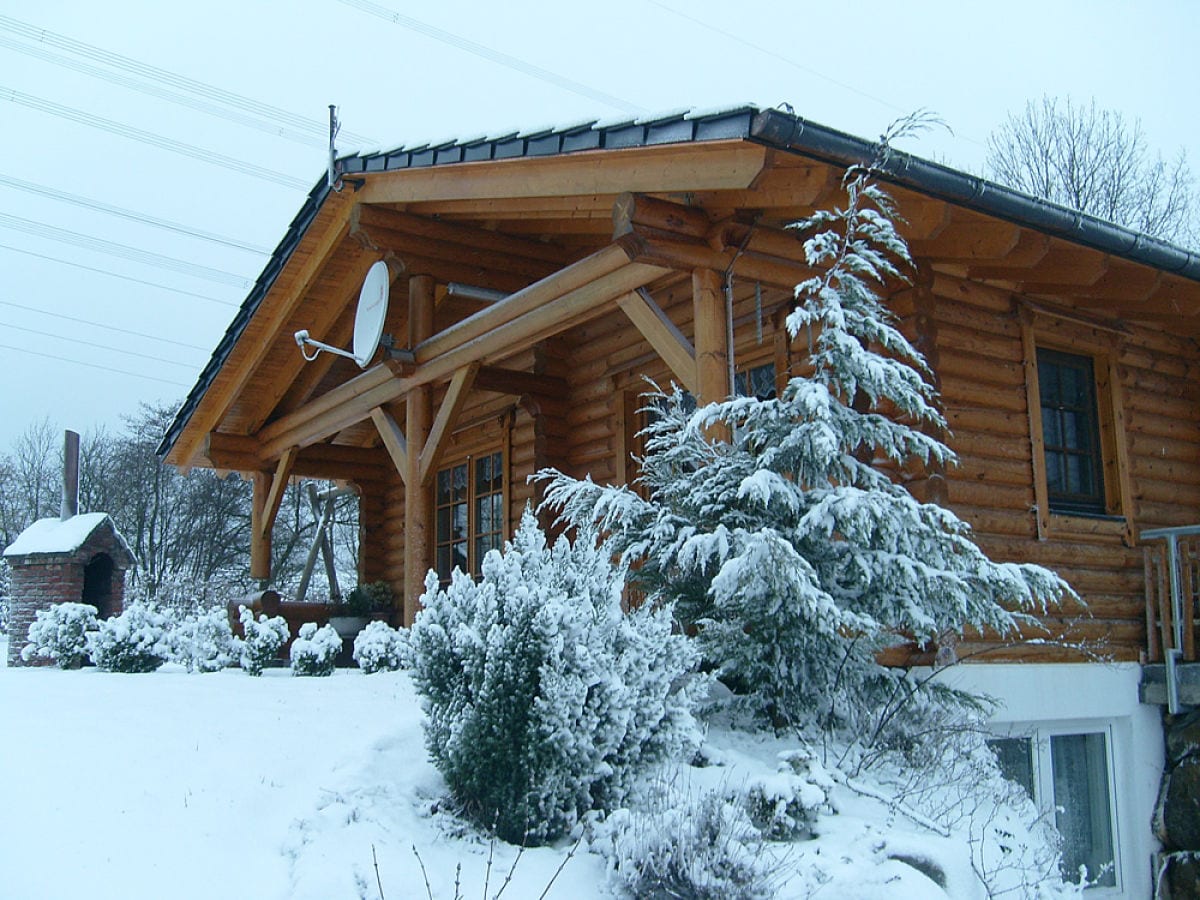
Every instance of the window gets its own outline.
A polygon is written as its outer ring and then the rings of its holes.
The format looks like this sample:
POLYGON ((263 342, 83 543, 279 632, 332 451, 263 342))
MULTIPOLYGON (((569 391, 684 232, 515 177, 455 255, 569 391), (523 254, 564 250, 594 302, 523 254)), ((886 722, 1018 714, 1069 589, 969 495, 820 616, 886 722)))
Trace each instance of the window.
POLYGON ((1037 532, 1040 539, 1064 537, 1102 541, 1122 539, 1131 547, 1134 543, 1132 486, 1118 357, 1121 352, 1121 333, 1103 325, 1028 305, 1022 307, 1021 318, 1033 471, 1033 485, 1037 532))
POLYGON ((1104 514, 1106 510, 1093 360, 1089 357, 1038 347, 1037 359, 1043 443, 1048 502, 1052 512, 1104 514))
POLYGON ((436 480, 436 569, 442 582, 447 583, 455 567, 473 576, 479 576, 482 559, 490 549, 499 549, 503 542, 505 517, 503 453, 497 452, 472 458, 439 471, 436 480))
POLYGON ((740 397, 753 396, 760 400, 767 400, 776 398, 776 369, 773 362, 736 372, 734 380, 735 394, 740 397))
POLYGON ((1063 839, 1062 872, 1065 877, 1075 880, 1080 866, 1086 866, 1089 880, 1095 881, 1098 888, 1118 886, 1117 856, 1115 844, 1115 809, 1113 799, 1108 732, 1103 730, 1080 733, 1057 733, 1047 729, 1037 729, 1031 734, 995 738, 989 741, 1002 773, 1010 780, 1024 787, 1039 808, 1047 813, 1053 812, 1056 826, 1063 839))

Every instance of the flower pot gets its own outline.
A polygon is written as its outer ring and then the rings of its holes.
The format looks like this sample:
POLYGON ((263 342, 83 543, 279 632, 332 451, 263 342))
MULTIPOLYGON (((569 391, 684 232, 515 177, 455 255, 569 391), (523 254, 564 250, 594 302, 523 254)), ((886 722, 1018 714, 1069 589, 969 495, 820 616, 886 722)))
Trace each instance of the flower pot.
POLYGON ((330 616, 329 623, 343 639, 355 637, 366 625, 368 621, 367 617, 353 616, 330 616))

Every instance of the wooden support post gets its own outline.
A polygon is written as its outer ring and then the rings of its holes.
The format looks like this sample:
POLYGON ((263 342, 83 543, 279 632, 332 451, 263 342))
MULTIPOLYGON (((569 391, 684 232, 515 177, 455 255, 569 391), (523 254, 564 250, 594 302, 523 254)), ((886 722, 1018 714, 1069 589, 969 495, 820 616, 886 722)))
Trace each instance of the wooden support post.
MULTIPOLYGON (((426 573, 433 564, 431 537, 433 512, 432 489, 421 480, 421 458, 430 432, 432 399, 429 384, 423 384, 410 389, 407 396, 406 411, 407 474, 405 478, 404 605, 404 624, 409 627, 415 619, 426 573)), ((409 280, 409 346, 415 347, 433 335, 435 294, 433 277, 417 274, 409 280)))
POLYGON ((251 530, 251 578, 266 580, 271 576, 271 537, 274 522, 283 500, 283 496, 298 450, 293 447, 285 451, 280 458, 273 476, 267 472, 259 471, 254 473, 251 530))
POLYGON ((270 556, 271 551, 269 530, 264 531, 263 525, 271 479, 268 472, 255 471, 253 475, 253 488, 251 518, 251 542, 250 575, 252 579, 264 581, 270 578, 271 563, 270 556))
MULTIPOLYGON (((696 373, 696 383, 699 389, 697 400, 699 405, 723 401, 732 395, 732 386, 729 382, 729 352, 727 334, 726 309, 719 273, 709 269, 695 269, 692 274, 696 373)), ((719 426, 709 430, 709 437, 713 439, 728 439, 728 429, 719 426)))

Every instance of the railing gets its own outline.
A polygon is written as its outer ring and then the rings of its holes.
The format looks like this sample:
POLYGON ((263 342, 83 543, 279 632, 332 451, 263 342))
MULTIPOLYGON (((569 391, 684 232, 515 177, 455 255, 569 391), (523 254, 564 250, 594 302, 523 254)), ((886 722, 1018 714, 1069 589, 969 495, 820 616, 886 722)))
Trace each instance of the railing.
POLYGON ((1148 662, 1165 662, 1169 713, 1175 714, 1180 706, 1176 668, 1179 662, 1196 662, 1197 626, 1200 621, 1200 525, 1146 530, 1141 532, 1142 540, 1157 542, 1144 548, 1145 562, 1148 662))

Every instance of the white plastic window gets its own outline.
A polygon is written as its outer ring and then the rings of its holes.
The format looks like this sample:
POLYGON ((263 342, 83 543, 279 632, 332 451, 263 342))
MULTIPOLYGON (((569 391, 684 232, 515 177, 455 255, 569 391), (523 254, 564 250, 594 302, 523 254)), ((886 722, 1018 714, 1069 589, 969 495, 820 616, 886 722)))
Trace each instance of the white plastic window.
POLYGON ((1006 777, 1024 787, 1039 808, 1052 815, 1063 840, 1062 870, 1065 877, 1076 881, 1081 866, 1086 868, 1088 880, 1100 888, 1116 888, 1119 884, 1119 876, 1110 732, 1104 727, 1077 731, 1038 727, 1006 737, 998 737, 989 742, 1006 777))

